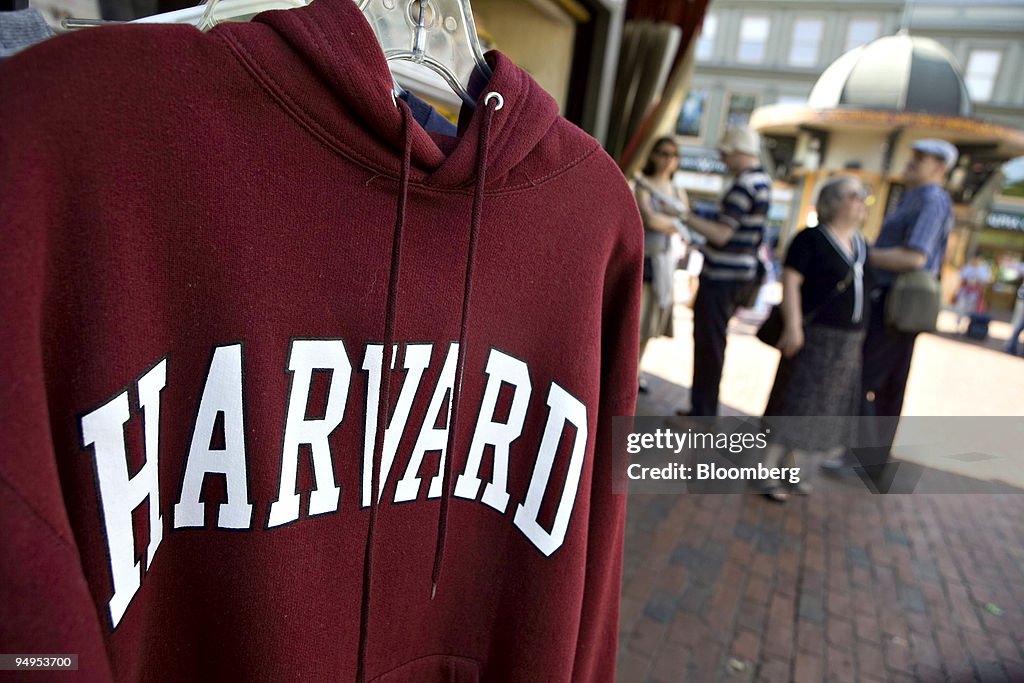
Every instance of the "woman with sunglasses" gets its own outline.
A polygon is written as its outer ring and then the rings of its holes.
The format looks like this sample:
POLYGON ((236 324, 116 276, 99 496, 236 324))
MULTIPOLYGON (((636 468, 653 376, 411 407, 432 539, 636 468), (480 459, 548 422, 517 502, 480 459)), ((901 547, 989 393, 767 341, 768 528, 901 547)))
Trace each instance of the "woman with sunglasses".
MULTIPOLYGON (((820 190, 816 204, 819 225, 796 234, 788 248, 783 271, 783 333, 777 345, 782 355, 764 417, 778 416, 790 419, 770 421, 772 442, 765 461, 767 468, 784 459, 783 466, 795 467, 796 453, 829 451, 848 446, 859 409, 863 343, 868 315, 868 293, 873 275, 867 264, 867 247, 860 230, 866 216, 866 192, 857 177, 841 176, 828 180, 820 190)), ((787 499, 787 491, 779 480, 763 482, 763 493, 779 503, 787 499)), ((809 492, 809 486, 802 482, 794 487, 799 492, 809 492)))
MULTIPOLYGON (((661 137, 654 145, 646 163, 636 181, 635 195, 643 221, 645 231, 643 281, 640 327, 640 342, 639 353, 641 361, 648 341, 657 336, 672 337, 673 277, 678 255, 672 244, 672 236, 680 232, 680 217, 689 211, 687 194, 673 184, 672 178, 679 165, 679 149, 673 137, 661 137)), ((638 389, 642 392, 648 391, 646 383, 641 376, 638 389)))

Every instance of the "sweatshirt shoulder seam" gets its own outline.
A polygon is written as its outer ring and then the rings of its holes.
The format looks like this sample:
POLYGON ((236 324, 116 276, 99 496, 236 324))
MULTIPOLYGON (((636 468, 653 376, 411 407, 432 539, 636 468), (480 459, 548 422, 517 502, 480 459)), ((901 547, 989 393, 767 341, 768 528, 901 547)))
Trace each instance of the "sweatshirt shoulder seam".
MULTIPOLYGON (((360 167, 377 175, 397 180, 397 176, 337 140, 322 126, 297 102, 287 92, 260 64, 238 40, 226 33, 222 33, 218 36, 223 40, 225 47, 253 79, 286 114, 324 146, 360 167)), ((552 180, 585 161, 601 148, 595 140, 592 145, 574 158, 540 176, 513 186, 506 186, 486 192, 484 196, 499 196, 528 191, 552 180)), ((472 194, 472 187, 442 187, 412 181, 411 185, 423 190, 445 194, 472 194)))
POLYGON ((586 161, 591 156, 596 153, 600 146, 595 140, 593 145, 576 157, 553 169, 543 175, 531 180, 529 183, 522 183, 519 185, 506 188, 497 191, 495 193, 514 192, 539 186, 544 184, 554 179, 586 161))
POLYGON ((224 32, 220 35, 229 51, 234 57, 252 77, 288 115, 322 144, 356 164, 365 169, 381 175, 388 175, 387 170, 377 165, 335 139, 301 107, 259 63, 240 42, 224 32))

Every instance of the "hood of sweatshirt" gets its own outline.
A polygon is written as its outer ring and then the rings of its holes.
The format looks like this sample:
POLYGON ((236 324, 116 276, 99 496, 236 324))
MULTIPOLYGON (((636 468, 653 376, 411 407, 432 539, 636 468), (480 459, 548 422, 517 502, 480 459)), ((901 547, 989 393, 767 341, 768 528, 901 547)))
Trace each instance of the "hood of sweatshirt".
MULTIPOLYGON (((305 8, 261 13, 249 24, 220 25, 216 30, 223 34, 266 87, 276 92, 295 115, 305 120, 334 145, 380 173, 397 176, 400 169, 403 141, 403 119, 392 93, 392 77, 376 37, 352 0, 317 0, 305 8), (319 95, 323 89, 331 91, 329 99, 319 95)), ((486 55, 494 73, 477 98, 477 112, 492 92, 501 95, 502 107, 494 118, 489 134, 487 179, 492 187, 530 183, 532 175, 528 160, 559 118, 557 103, 532 78, 497 51, 486 55)), ((464 108, 459 139, 455 145, 416 126, 412 132, 410 182, 441 188, 468 189, 475 183, 481 118, 464 108)))

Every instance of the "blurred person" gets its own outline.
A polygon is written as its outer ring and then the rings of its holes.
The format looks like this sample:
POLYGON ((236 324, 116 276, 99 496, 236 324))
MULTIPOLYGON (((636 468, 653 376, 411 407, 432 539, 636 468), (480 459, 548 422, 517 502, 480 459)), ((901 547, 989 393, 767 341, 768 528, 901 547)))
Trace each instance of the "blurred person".
POLYGON ((771 180, 760 165, 760 137, 750 127, 728 127, 718 146, 719 154, 734 179, 722 198, 717 221, 691 214, 685 219, 687 226, 708 241, 703 248, 704 261, 693 306, 694 365, 689 416, 714 416, 718 414, 719 390, 726 348, 728 322, 751 287, 757 285, 758 263, 757 251, 763 239, 765 222, 771 198, 771 180))
POLYGON ((1016 279, 1020 279, 1021 283, 1017 291, 1016 299, 1011 318, 1010 327, 1015 329, 1024 319, 1024 261, 1018 261, 1015 268, 1017 273, 1016 279))
MULTIPOLYGON (((676 187, 671 180, 678 167, 680 155, 677 144, 672 137, 663 137, 656 141, 636 183, 635 195, 644 226, 644 259, 639 352, 641 362, 648 342, 651 338, 659 336, 673 337, 673 276, 678 260, 672 237, 680 232, 680 216, 689 210, 688 198, 684 190, 676 187)), ((641 376, 639 380, 639 391, 648 391, 646 380, 641 376)))
MULTIPOLYGON (((1024 350, 1019 345, 1019 337, 1024 331, 1024 316, 1017 318, 1007 344, 1005 348, 1006 352, 1016 355, 1024 355, 1024 350)), ((1017 308, 1024 302, 1024 283, 1022 283, 1018 289, 1017 294, 1017 308)))
MULTIPOLYGON (((923 269, 938 279, 954 220, 951 198, 943 188, 942 183, 948 171, 955 166, 958 155, 957 148, 949 142, 938 139, 921 139, 912 144, 912 154, 902 173, 906 189, 895 208, 884 220, 877 241, 869 250, 869 262, 877 271, 876 285, 871 294, 871 306, 863 352, 862 395, 860 415, 868 418, 889 417, 895 419, 863 421, 863 425, 872 429, 874 433, 862 435, 862 440, 871 447, 861 449, 861 465, 880 466, 887 463, 901 412, 917 333, 907 333, 887 328, 885 321, 886 300, 898 274, 923 269)), ((822 463, 825 469, 834 470, 854 464, 849 453, 822 463)))
MULTIPOLYGON (((856 177, 840 176, 828 180, 820 190, 816 204, 819 216, 819 226, 802 230, 793 239, 787 250, 782 274, 783 298, 781 303, 784 325, 778 346, 783 353, 764 416, 807 417, 834 417, 830 420, 785 420, 772 424, 773 443, 766 454, 765 467, 775 467, 781 459, 786 467, 797 466, 797 452, 828 451, 849 445, 855 416, 859 413, 863 347, 868 309, 867 293, 871 283, 871 269, 866 267, 868 248, 860 232, 867 213, 865 189, 856 177)), ((781 481, 770 480, 763 483, 763 494, 782 503, 789 495, 781 481)), ((795 487, 798 492, 809 493, 809 485, 802 482, 795 487)))
POLYGON ((979 256, 975 256, 959 271, 960 285, 954 297, 954 307, 957 317, 957 331, 963 333, 963 320, 972 315, 985 312, 984 293, 992 278, 991 270, 983 258, 979 256))
POLYGON ((781 281, 782 264, 778 262, 774 255, 774 246, 765 242, 759 247, 758 257, 765 267, 764 277, 758 288, 757 296, 751 310, 763 314, 770 310, 772 297, 771 286, 781 281))

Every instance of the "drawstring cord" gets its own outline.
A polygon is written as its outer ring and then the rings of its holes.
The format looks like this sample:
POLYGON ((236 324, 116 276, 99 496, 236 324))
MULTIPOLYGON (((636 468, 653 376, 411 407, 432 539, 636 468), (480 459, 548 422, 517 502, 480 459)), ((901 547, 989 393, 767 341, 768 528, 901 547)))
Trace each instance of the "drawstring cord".
POLYGON ((490 125, 493 113, 503 107, 503 98, 499 93, 491 92, 485 98, 480 124, 475 186, 465 279, 458 351, 459 355, 450 412, 448 440, 442 484, 442 492, 434 560, 431 581, 431 600, 435 598, 442 571, 446 542, 452 483, 452 475, 460 403, 466 358, 468 354, 467 346, 469 314, 472 290, 474 265, 482 213, 490 125), (494 107, 488 106, 494 101, 494 107))
POLYGON ((378 394, 378 406, 376 432, 371 467, 370 517, 364 554, 364 567, 360 619, 360 632, 357 662, 357 682, 365 682, 366 652, 368 639, 370 602, 373 571, 373 541, 376 528, 380 482, 379 464, 382 459, 384 437, 390 405, 391 374, 390 369, 394 343, 402 241, 411 163, 412 131, 411 114, 405 102, 399 103, 396 98, 395 103, 401 113, 403 124, 403 153, 396 210, 396 218, 391 251, 391 260, 387 298, 384 343, 381 364, 381 379, 378 394))
MULTIPOLYGON (((371 467, 370 515, 364 554, 364 565, 357 664, 357 683, 365 683, 373 566, 373 549, 378 513, 378 492, 380 488, 380 463, 382 459, 384 438, 390 405, 391 374, 390 369, 394 343, 402 241, 411 165, 412 130, 411 113, 404 102, 399 103, 396 98, 395 103, 402 115, 404 144, 392 246, 378 404, 376 432, 371 467)), ((503 99, 499 93, 489 93, 485 98, 481 121, 471 225, 460 327, 459 354, 450 413, 450 425, 442 485, 441 505, 432 573, 431 600, 435 597, 443 566, 454 455, 455 438, 465 363, 474 264, 482 213, 489 132, 493 113, 503 107, 503 99)))

